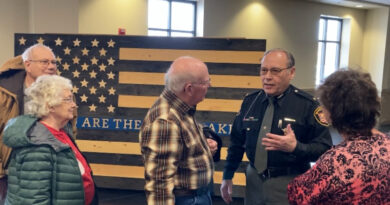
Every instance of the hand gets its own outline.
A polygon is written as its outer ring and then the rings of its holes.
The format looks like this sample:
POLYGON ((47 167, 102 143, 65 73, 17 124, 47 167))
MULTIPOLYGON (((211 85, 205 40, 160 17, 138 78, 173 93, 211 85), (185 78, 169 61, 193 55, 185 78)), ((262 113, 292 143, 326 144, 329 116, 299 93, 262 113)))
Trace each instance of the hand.
POLYGON ((220 188, 221 196, 223 200, 224 200, 226 204, 230 204, 232 201, 232 188, 233 184, 232 180, 223 180, 220 188))
POLYGON ((267 133, 265 138, 262 139, 262 145, 264 145, 266 150, 275 150, 287 152, 293 152, 297 144, 297 141, 293 130, 292 129, 290 124, 288 124, 285 131, 285 135, 278 135, 270 133, 267 133))
POLYGON ((213 155, 215 154, 218 149, 218 145, 216 141, 212 139, 208 138, 207 137, 207 142, 210 150, 213 155))

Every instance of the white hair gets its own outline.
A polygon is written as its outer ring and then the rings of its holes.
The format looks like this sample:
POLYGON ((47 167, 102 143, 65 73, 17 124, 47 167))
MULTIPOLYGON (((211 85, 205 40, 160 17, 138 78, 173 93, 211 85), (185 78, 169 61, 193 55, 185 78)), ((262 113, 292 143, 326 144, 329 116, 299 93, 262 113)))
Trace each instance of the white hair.
POLYGON ((165 74, 164 79, 165 77, 165 88, 175 93, 179 93, 179 92, 183 91, 184 87, 186 83, 195 79, 195 76, 190 72, 173 72, 175 64, 173 64, 179 60, 188 59, 196 59, 190 56, 182 56, 175 60, 170 66, 165 74))
POLYGON ((49 50, 54 54, 51 48, 43 44, 39 43, 35 44, 29 47, 23 52, 22 57, 23 61, 25 61, 30 60, 34 49, 37 48, 42 47, 40 48, 45 48, 49 50))
POLYGON ((40 118, 49 115, 49 107, 59 105, 62 101, 62 96, 65 88, 66 89, 72 90, 72 85, 70 80, 66 78, 56 75, 43 75, 38 77, 36 81, 28 88, 24 91, 27 97, 27 101, 25 104, 25 110, 26 114, 30 114, 38 118, 40 118))
POLYGON ((195 78, 194 77, 191 73, 178 73, 172 74, 171 69, 172 71, 171 66, 166 73, 165 76, 165 88, 175 93, 181 92, 184 88, 185 84, 186 83, 191 80, 195 78))

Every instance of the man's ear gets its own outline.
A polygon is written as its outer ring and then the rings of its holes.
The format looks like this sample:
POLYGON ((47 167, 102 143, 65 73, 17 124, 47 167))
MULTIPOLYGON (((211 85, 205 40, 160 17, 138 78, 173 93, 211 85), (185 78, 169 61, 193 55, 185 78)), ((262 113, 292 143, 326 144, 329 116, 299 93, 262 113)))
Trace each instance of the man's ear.
POLYGON ((27 60, 23 62, 26 72, 31 72, 31 67, 30 69, 31 62, 27 60))
POLYGON ((186 85, 185 83, 184 89, 184 93, 187 95, 192 96, 193 88, 192 84, 188 83, 186 85))
POLYGON ((295 76, 295 66, 293 66, 290 70, 291 77, 290 80, 292 80, 295 76))

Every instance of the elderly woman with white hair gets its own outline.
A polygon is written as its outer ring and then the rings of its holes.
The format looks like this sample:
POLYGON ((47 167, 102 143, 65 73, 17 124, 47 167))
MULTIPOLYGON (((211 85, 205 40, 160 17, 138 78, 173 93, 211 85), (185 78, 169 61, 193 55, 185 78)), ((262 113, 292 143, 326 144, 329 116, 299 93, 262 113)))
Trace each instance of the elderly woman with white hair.
POLYGON ((76 107, 71 90, 72 86, 70 80, 60 76, 56 76, 42 75, 25 91, 27 99, 25 106, 25 110, 26 114, 12 119, 7 124, 4 133, 3 140, 6 145, 13 148, 13 150, 8 168, 8 188, 6 204, 64 204, 68 205, 75 204, 97 204, 97 198, 95 192, 95 185, 92 176, 91 169, 75 143, 72 136, 72 128, 69 122, 73 117, 76 107))

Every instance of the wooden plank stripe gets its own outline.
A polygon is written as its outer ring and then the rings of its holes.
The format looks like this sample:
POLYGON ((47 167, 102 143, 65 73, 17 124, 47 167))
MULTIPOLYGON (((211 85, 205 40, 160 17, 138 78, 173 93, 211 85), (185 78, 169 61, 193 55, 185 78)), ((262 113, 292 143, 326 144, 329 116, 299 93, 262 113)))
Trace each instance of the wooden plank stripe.
POLYGON ((175 49, 156 49, 134 48, 119 48, 119 60, 134 60, 157 61, 172 61, 181 56, 187 56, 189 55, 199 59, 205 62, 220 63, 240 63, 255 64, 259 64, 260 61, 265 51, 234 51, 212 50, 197 50, 175 49))
MULTIPOLYGON (((130 178, 143 179, 144 177, 144 167, 136 166, 113 165, 104 164, 100 164, 90 163, 90 165, 93 171, 94 175, 99 176, 117 177, 130 178)), ((236 185, 245 186, 246 181, 245 178, 245 174, 243 173, 235 173, 233 180, 233 184, 236 185)), ((215 172, 214 173, 214 183, 219 184, 223 183, 222 182, 222 178, 223 172, 217 171, 215 172)))
MULTIPOLYGON (((238 112, 240 108, 242 101, 242 100, 220 99, 204 99, 202 102, 197 105, 197 110, 200 111, 210 111, 231 112, 238 112)), ((157 100, 158 96, 145 96, 125 95, 119 95, 118 98, 118 106, 120 107, 131 108, 150 108, 154 103, 157 100)))
MULTIPOLYGON (((262 87, 262 84, 260 80, 260 77, 256 76, 220 75, 210 75, 211 83, 212 87, 240 88, 250 88, 257 89, 262 87)), ((119 84, 136 84, 157 85, 164 85, 164 73, 139 72, 128 72, 122 71, 124 72, 119 72, 119 84)))
MULTIPOLYGON (((129 142, 120 142, 106 141, 84 140, 76 140, 78 146, 82 152, 108 153, 122 154, 126 154, 141 155, 141 152, 139 143, 129 142)), ((221 152, 221 160, 226 160, 227 154, 227 149, 226 147, 222 147, 221 152)), ((242 161, 248 161, 248 160, 245 154, 242 161)))

